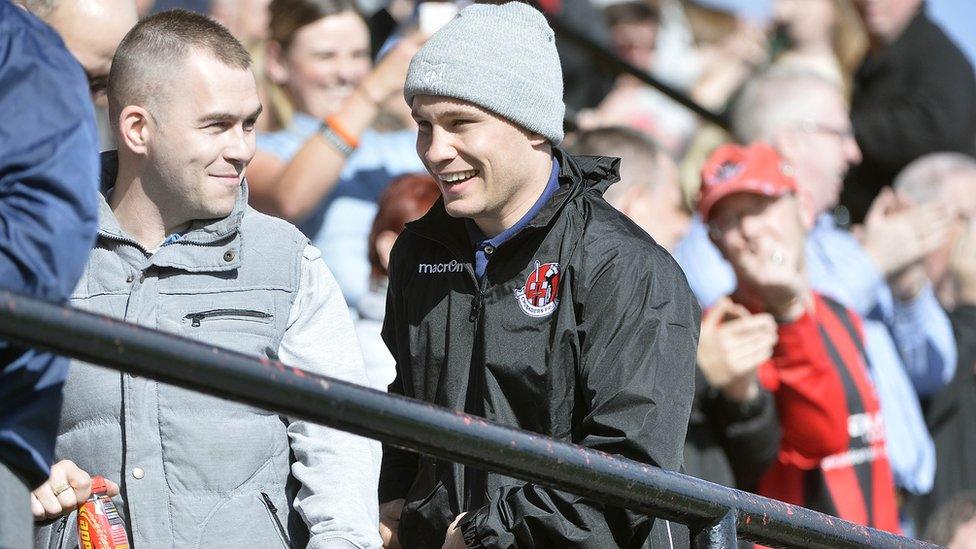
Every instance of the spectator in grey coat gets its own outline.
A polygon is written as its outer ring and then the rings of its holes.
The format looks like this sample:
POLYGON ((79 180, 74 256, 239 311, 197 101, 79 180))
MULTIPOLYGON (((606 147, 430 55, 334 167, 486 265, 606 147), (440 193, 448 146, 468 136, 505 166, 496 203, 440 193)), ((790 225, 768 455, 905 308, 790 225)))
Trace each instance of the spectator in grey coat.
MULTIPOLYGON (((173 10, 144 19, 122 41, 110 72, 109 106, 120 150, 104 156, 97 245, 70 300, 74 306, 256 356, 279 359, 295 367, 365 385, 360 351, 344 300, 317 250, 291 225, 248 208, 245 170, 255 151, 254 125, 261 109, 247 51, 222 27, 202 15, 173 10)), ((350 434, 88 364, 75 363, 66 384, 51 479, 37 490, 49 489, 60 475, 100 474, 120 485, 116 501, 136 547, 257 547, 296 546, 316 548, 379 547, 377 489, 379 445, 350 434)), ((72 512, 76 499, 41 507, 35 519, 58 519, 35 532, 35 547, 60 547, 75 536, 72 512)))

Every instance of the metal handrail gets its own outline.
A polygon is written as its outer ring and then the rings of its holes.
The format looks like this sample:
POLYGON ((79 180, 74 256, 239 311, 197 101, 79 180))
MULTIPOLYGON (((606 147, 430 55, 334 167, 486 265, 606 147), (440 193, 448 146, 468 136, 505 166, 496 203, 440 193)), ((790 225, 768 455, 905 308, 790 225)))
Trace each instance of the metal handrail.
POLYGON ((935 546, 855 524, 834 517, 576 445, 558 442, 537 434, 505 427, 480 418, 299 370, 268 359, 261 359, 65 306, 4 292, 0 294, 0 338, 16 344, 40 348, 132 374, 233 400, 369 437, 395 446, 470 465, 585 496, 607 504, 690 525, 697 547, 735 548, 736 536, 773 546, 906 548, 935 546))

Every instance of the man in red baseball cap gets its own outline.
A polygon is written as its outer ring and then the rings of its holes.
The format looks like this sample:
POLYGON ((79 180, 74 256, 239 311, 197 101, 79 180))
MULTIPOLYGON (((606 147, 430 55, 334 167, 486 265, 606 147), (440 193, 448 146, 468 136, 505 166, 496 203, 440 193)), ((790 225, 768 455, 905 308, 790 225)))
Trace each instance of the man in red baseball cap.
POLYGON ((804 220, 797 196, 797 186, 775 151, 767 145, 758 143, 748 147, 729 145, 721 147, 711 155, 702 171, 702 182, 698 207, 703 220, 709 226, 712 239, 735 269, 739 282, 736 299, 743 300, 748 307, 769 312, 779 320, 795 320, 812 302, 812 290, 803 273, 804 242, 809 223, 804 220))
POLYGON ((777 321, 777 341, 771 360, 759 367, 760 382, 774 394, 784 436, 777 459, 759 482, 760 494, 893 532, 898 532, 893 480, 885 449, 884 428, 875 391, 867 372, 860 318, 853 312, 812 290, 804 266, 805 235, 810 225, 798 198, 796 183, 776 152, 769 146, 759 143, 745 147, 729 144, 716 150, 703 167, 699 211, 710 229, 710 237, 734 269, 739 283, 731 299, 754 312, 769 312, 777 321))

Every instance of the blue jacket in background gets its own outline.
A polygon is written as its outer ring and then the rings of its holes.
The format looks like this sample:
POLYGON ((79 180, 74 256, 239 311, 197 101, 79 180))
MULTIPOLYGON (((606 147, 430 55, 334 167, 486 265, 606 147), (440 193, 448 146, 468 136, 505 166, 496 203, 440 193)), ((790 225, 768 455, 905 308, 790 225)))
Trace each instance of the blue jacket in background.
MULTIPOLYGON (((94 240, 97 223, 98 144, 94 116, 85 75, 56 32, 32 15, 5 0, 0 0, 0 288, 60 303, 69 296, 81 274, 94 240)), ((0 342, 0 460, 35 486, 48 478, 61 402, 61 386, 67 374, 67 360, 40 351, 17 348, 0 342)))

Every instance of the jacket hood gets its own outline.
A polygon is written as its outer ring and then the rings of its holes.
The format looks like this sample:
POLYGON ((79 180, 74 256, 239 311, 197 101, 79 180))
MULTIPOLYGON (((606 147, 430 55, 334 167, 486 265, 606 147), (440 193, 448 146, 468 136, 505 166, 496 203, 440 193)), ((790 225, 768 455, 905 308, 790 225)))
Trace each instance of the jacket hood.
POLYGON ((586 189, 592 188, 603 194, 610 186, 620 180, 619 174, 620 158, 601 156, 571 155, 559 147, 553 149, 554 156, 560 163, 561 168, 559 176, 561 180, 565 178, 580 181, 586 189))

